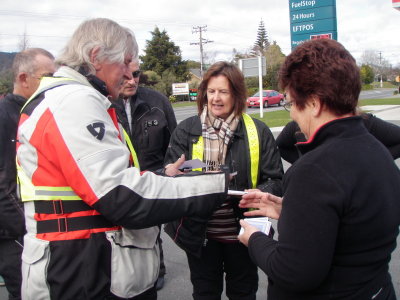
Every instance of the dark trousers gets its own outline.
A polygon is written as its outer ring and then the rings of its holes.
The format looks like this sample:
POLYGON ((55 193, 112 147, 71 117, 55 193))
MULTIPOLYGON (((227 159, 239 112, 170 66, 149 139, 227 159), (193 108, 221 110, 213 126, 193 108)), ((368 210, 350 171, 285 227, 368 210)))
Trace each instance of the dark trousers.
POLYGON ((21 284, 22 280, 21 267, 21 257, 23 248, 22 245, 22 237, 20 240, 6 239, 0 239, 0 275, 4 278, 5 284, 9 294, 9 300, 14 300, 21 299, 21 284))
POLYGON ((257 266, 253 264, 249 256, 247 247, 239 243, 222 243, 211 240, 208 240, 207 245, 202 250, 202 257, 198 258, 186 252, 191 274, 191 281, 193 285, 193 299, 198 300, 220 300, 223 289, 223 278, 225 272, 226 290, 226 295, 231 300, 255 300, 258 287, 258 279, 257 266))

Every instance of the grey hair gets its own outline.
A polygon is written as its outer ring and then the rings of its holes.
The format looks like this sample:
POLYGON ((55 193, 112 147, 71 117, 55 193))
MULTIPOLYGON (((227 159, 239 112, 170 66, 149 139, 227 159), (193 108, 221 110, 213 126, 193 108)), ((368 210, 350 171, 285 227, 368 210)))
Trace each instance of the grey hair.
POLYGON ((15 81, 19 73, 24 72, 28 73, 32 75, 37 71, 39 66, 36 63, 36 56, 41 55, 45 56, 54 61, 54 56, 46 50, 41 48, 29 48, 21 52, 17 53, 13 61, 12 68, 13 77, 15 81))
POLYGON ((78 27, 56 61, 57 65, 65 65, 72 68, 77 71, 83 66, 89 74, 94 75, 96 71, 90 59, 90 54, 93 49, 98 48, 99 52, 97 58, 99 62, 109 61, 111 63, 123 63, 126 56, 131 56, 132 60, 138 58, 138 46, 133 32, 129 29, 121 26, 117 23, 109 19, 103 18, 98 18, 85 21, 78 27))

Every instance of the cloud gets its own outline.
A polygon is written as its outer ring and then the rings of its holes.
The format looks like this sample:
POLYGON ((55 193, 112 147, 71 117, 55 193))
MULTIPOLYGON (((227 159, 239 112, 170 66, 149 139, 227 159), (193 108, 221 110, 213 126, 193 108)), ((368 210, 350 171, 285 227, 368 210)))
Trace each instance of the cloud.
MULTIPOLYGON (((246 1, 232 0, 204 0, 200 1, 186 0, 154 0, 150 1, 106 0, 99 1, 89 0, 82 1, 78 0, 60 1, 44 0, 37 2, 26 0, 2 0, 0 38, 0 51, 18 51, 18 45, 22 35, 26 32, 31 46, 45 48, 57 55, 78 25, 85 19, 97 17, 106 17, 114 20, 134 31, 142 52, 147 40, 151 38, 151 32, 157 25, 161 30, 165 29, 172 40, 180 47, 184 59, 199 60, 200 54, 199 46, 190 44, 199 41, 199 33, 192 33, 193 27, 208 25, 203 38, 214 41, 204 45, 204 51, 218 59, 231 59, 233 49, 243 52, 253 45, 256 39, 259 22, 263 19, 270 42, 275 40, 286 55, 291 51, 290 40, 289 9, 288 0, 250 0, 246 1)), ((382 52, 382 56, 394 65, 400 64, 400 57, 398 53, 397 31, 400 26, 400 11, 393 9, 390 1, 360 0, 344 1, 337 1, 338 39, 358 60, 364 51, 373 49, 382 52)))

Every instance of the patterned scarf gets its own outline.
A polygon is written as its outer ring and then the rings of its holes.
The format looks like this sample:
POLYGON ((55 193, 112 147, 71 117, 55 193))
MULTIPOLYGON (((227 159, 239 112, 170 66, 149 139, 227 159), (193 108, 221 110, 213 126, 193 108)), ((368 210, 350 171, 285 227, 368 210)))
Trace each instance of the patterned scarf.
POLYGON ((224 120, 213 115, 208 109, 206 104, 200 117, 202 128, 202 134, 204 142, 204 161, 208 166, 205 170, 219 170, 220 165, 225 163, 226 154, 228 145, 233 136, 233 134, 237 127, 239 122, 238 118, 234 116, 234 112, 225 120, 224 120))

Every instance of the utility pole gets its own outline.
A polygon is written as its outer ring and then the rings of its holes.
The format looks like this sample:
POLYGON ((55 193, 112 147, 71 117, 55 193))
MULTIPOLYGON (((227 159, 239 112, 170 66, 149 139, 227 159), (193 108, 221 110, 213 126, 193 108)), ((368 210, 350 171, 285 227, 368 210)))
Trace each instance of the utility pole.
POLYGON ((203 26, 199 26, 193 27, 192 31, 192 35, 194 33, 199 33, 199 42, 197 43, 189 43, 192 45, 200 45, 200 61, 201 65, 200 72, 201 78, 203 75, 203 68, 204 64, 203 51, 203 44, 210 43, 214 41, 207 40, 202 37, 202 33, 206 31, 207 31, 207 25, 203 26))

